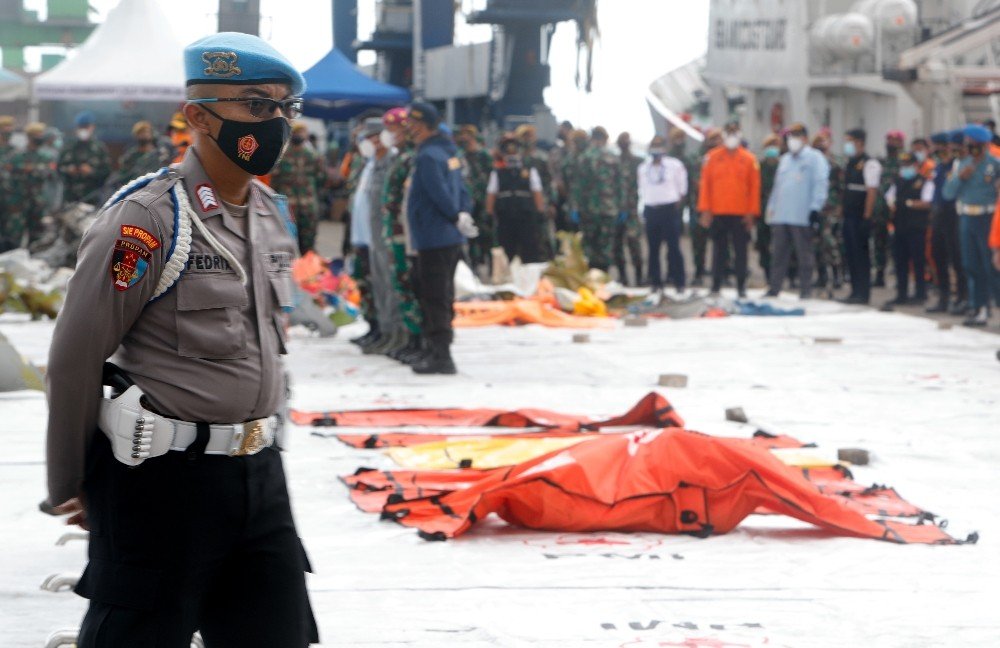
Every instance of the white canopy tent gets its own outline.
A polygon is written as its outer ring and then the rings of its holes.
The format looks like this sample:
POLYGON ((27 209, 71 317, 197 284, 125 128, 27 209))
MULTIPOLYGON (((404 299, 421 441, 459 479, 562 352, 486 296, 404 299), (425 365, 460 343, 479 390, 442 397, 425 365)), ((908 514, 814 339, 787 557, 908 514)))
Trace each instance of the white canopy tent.
POLYGON ((35 80, 34 88, 35 98, 42 100, 181 101, 184 97, 184 76, 181 44, 169 30, 169 23, 156 0, 122 0, 109 14, 107 18, 75 52, 72 56, 35 80))
POLYGON ((15 73, 4 69, 0 69, 0 101, 14 101, 27 98, 29 93, 27 81, 15 73))

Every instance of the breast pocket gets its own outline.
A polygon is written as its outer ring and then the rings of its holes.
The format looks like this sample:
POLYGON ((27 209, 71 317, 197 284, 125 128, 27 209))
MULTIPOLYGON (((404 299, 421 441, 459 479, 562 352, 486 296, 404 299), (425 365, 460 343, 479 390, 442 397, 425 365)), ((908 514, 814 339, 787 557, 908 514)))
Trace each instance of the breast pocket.
POLYGON ((246 290, 237 278, 210 277, 182 279, 177 286, 177 303, 176 322, 178 337, 178 355, 185 357, 211 359, 235 359, 248 357, 247 334, 240 311, 248 305, 246 290))
POLYGON ((271 290, 271 297, 273 305, 272 316, 278 339, 281 354, 287 354, 286 344, 287 340, 285 327, 287 318, 286 314, 294 309, 294 286, 291 272, 286 270, 272 271, 267 272, 271 290))

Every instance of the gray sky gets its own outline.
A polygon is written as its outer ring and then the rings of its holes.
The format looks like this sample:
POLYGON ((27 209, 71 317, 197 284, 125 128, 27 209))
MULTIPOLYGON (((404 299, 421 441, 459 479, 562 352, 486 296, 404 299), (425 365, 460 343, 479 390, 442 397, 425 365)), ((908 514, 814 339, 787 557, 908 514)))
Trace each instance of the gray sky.
MULTIPOLYGON (((637 141, 644 141, 652 136, 652 124, 644 99, 646 88, 653 79, 703 54, 707 45, 708 21, 708 0, 600 0, 599 21, 602 36, 595 53, 593 92, 589 95, 576 89, 574 82, 576 52, 574 24, 562 23, 556 31, 551 48, 552 84, 545 95, 558 120, 568 119, 585 128, 602 124, 615 136, 622 130, 630 130, 637 141)), ((262 35, 301 69, 307 69, 331 48, 331 0, 261 0, 262 35)), ((215 30, 215 3, 209 0, 147 0, 158 2, 170 20, 170 27, 181 43, 188 43, 215 30)), ((359 0, 359 35, 369 33, 374 23, 374 0, 359 0)), ((489 28, 458 25, 457 36, 459 43, 488 40, 489 28)), ((101 19, 119 0, 89 0, 101 19)), ((26 7, 44 12, 45 0, 26 0, 26 7)), ((482 4, 482 0, 464 0, 463 5, 482 4)))

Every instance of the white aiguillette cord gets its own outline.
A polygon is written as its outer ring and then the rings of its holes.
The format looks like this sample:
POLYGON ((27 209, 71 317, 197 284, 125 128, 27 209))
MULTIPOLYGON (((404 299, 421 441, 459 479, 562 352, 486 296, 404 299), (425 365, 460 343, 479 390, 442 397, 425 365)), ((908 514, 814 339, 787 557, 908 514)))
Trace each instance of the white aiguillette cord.
POLYGON ((248 274, 232 252, 221 243, 207 228, 191 206, 182 180, 178 180, 177 184, 182 190, 177 192, 178 203, 182 214, 186 213, 191 222, 208 243, 210 247, 224 257, 236 271, 244 288, 248 284, 248 274))

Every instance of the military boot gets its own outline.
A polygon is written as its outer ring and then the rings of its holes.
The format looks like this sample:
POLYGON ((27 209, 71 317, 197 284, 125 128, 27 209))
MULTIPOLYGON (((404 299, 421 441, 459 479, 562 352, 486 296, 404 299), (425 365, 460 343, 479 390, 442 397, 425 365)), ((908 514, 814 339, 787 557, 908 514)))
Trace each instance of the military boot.
POLYGON ((453 375, 457 373, 457 369, 450 355, 450 349, 448 345, 432 344, 430 353, 422 359, 414 363, 411 367, 414 373, 421 374, 434 374, 453 375))

